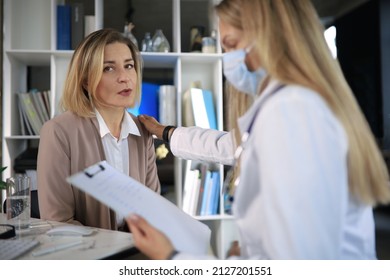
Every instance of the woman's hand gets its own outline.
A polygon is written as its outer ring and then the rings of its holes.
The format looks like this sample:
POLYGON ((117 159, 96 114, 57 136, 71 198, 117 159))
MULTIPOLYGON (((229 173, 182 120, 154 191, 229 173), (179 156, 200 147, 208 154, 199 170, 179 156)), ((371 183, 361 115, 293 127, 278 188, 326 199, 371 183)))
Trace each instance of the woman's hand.
POLYGON ((139 120, 151 134, 155 134, 158 139, 162 139, 163 129, 164 131, 165 126, 160 124, 155 118, 147 115, 139 115, 138 118, 139 120))
POLYGON ((149 224, 146 220, 141 217, 137 215, 132 215, 126 219, 126 220, 134 239, 135 245, 139 250, 151 259, 158 260, 165 260, 170 256, 174 249, 173 245, 167 237, 161 232, 149 224))
POLYGON ((233 241, 231 244, 231 246, 228 251, 227 256, 227 257, 236 256, 240 256, 241 254, 241 249, 239 245, 239 242, 237 241, 233 241))

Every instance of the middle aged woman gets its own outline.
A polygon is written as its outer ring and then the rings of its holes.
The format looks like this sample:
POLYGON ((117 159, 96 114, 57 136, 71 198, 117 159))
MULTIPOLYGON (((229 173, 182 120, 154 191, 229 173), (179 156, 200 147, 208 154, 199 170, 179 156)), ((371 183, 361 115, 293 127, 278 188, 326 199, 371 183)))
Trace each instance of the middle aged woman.
POLYGON ((97 162, 104 160, 125 174, 129 175, 155 191, 160 193, 160 183, 158 179, 155 158, 154 142, 152 136, 139 122, 136 117, 128 113, 126 109, 135 105, 140 99, 141 71, 141 58, 137 47, 120 33, 110 29, 103 29, 92 33, 83 40, 73 54, 66 79, 61 104, 65 112, 45 123, 40 133, 37 173, 40 214, 42 219, 72 223, 115 230, 128 230, 124 218, 116 214, 109 208, 68 183, 65 178, 97 162))

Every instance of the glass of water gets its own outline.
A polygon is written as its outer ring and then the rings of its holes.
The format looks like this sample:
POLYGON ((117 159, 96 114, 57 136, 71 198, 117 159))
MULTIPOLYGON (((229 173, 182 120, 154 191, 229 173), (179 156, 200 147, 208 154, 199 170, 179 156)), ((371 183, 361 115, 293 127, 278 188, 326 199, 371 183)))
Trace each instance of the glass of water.
POLYGON ((31 201, 30 192, 30 178, 23 174, 17 174, 13 177, 7 178, 6 182, 7 186, 6 188, 7 192, 6 207, 7 217, 8 223, 14 225, 16 229, 20 230, 23 229, 28 229, 30 225, 30 205, 31 201))

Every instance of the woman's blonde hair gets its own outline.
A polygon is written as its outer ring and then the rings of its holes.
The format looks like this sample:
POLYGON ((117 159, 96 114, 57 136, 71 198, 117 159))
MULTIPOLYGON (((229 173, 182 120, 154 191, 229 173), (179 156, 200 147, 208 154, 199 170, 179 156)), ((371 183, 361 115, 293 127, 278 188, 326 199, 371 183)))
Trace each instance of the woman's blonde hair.
POLYGON ((236 146, 240 143, 241 135, 239 130, 237 121, 249 108, 253 103, 254 97, 248 94, 242 92, 238 90, 232 85, 227 81, 225 81, 224 102, 224 112, 226 117, 225 124, 225 130, 233 131, 235 146, 236 146), (231 105, 234 104, 234 107, 231 105))
POLYGON ((141 94, 142 70, 142 59, 138 49, 129 39, 125 37, 119 32, 113 29, 101 29, 90 34, 81 42, 74 52, 70 63, 60 104, 63 110, 67 110, 72 112, 81 117, 91 117, 95 115, 94 110, 94 104, 98 106, 102 102, 98 100, 95 93, 103 72, 104 52, 105 46, 114 43, 122 43, 127 45, 131 52, 134 63, 135 70, 137 74, 137 85, 135 91, 135 104, 140 103, 141 94))
POLYGON ((349 145, 348 157, 349 187, 352 194, 363 202, 370 205, 390 203, 389 174, 382 155, 378 148, 371 130, 358 105, 337 61, 333 58, 324 38, 324 29, 310 0, 224 0, 216 7, 218 18, 243 31, 246 38, 256 38, 254 47, 264 67, 270 76, 286 84, 298 84, 310 88, 316 92, 323 98, 342 124, 347 134, 349 145))

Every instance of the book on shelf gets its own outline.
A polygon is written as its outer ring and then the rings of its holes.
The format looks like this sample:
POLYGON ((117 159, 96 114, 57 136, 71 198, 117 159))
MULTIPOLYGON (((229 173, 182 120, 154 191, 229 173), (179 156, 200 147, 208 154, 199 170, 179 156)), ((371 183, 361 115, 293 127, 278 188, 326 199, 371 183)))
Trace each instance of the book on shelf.
POLYGON ((41 120, 42 124, 49 120, 49 114, 48 114, 44 99, 43 94, 42 92, 36 90, 32 90, 28 92, 31 95, 33 103, 39 116, 41 120))
POLYGON ((200 215, 202 204, 202 199, 204 192, 204 188, 205 184, 206 176, 208 172, 208 164, 202 163, 199 164, 200 176, 200 185, 198 191, 198 200, 196 208, 196 215, 200 215))
POLYGON ((191 89, 194 88, 201 88, 201 82, 199 81, 193 81, 192 83, 191 81, 189 88, 183 93, 182 100, 182 120, 183 126, 189 127, 190 126, 195 126, 194 115, 191 99, 191 89))
POLYGON ((67 4, 62 4, 64 5, 57 5, 57 29, 56 27, 57 33, 57 49, 60 50, 71 50, 71 6, 67 4))
MULTIPOLYGON (((18 93, 18 98, 21 106, 20 107, 25 115, 28 123, 31 127, 31 128, 33 135, 39 135, 40 130, 43 124, 34 105, 32 100, 32 96, 28 93, 18 93)), ((23 128, 22 131, 23 133, 23 128)))
POLYGON ((199 191, 201 183, 201 174, 199 169, 194 169, 193 171, 195 174, 195 176, 191 190, 190 205, 190 209, 189 214, 194 215, 192 216, 197 215, 197 208, 198 202, 200 198, 199 195, 199 191))
POLYGON ((129 108, 128 111, 136 116, 140 115, 141 114, 145 114, 153 117, 157 120, 159 120, 158 101, 158 97, 159 87, 161 87, 157 84, 146 82, 142 82, 141 93, 141 102, 140 104, 136 104, 133 108, 129 108))
POLYGON ((198 126, 204 128, 217 129, 217 125, 216 116, 213 98, 212 92, 208 90, 198 88, 190 87, 183 95, 183 126, 198 126))
POLYGON ((220 173, 216 171, 213 174, 213 182, 212 187, 213 187, 212 191, 210 207, 210 215, 215 215, 219 213, 218 208, 220 200, 221 194, 220 175, 220 173))
POLYGON ((146 82, 142 82, 142 89, 141 87, 142 92, 141 105, 140 103, 139 110, 140 114, 146 114, 150 116, 152 116, 157 120, 159 120, 158 107, 159 107, 158 102, 158 94, 160 86, 160 85, 153 83, 146 82))
POLYGON ((50 119, 50 113, 47 108, 45 98, 49 99, 48 95, 49 91, 40 92, 36 90, 32 90, 25 93, 17 93, 18 98, 19 118, 20 116, 21 134, 24 135, 39 135, 39 132, 43 124, 50 119))
POLYGON ((42 91, 42 95, 46 110, 46 111, 48 115, 50 120, 50 112, 51 114, 50 105, 50 90, 44 90, 46 91, 42 91))
POLYGON ((201 216, 210 215, 214 215, 218 213, 218 206, 220 194, 220 182, 219 178, 220 176, 219 171, 208 171, 206 177, 203 196, 202 199, 201 209, 200 214, 201 216))
POLYGON ((96 24, 95 22, 96 20, 94 15, 85 15, 84 18, 84 36, 88 36, 91 33, 95 31, 96 31, 96 24))
POLYGON ((191 98, 194 114, 195 125, 200 127, 205 128, 217 129, 216 120, 216 116, 214 106, 213 97, 211 91, 202 89, 197 89, 195 88, 191 90, 191 98))
POLYGON ((159 122, 164 125, 177 125, 176 114, 176 87, 173 85, 161 85, 159 88, 158 102, 159 104, 159 122))
POLYGON ((25 135, 27 134, 26 131, 26 127, 25 127, 23 111, 21 107, 21 102, 20 104, 19 99, 17 103, 18 105, 19 115, 20 125, 21 135, 25 135))
MULTIPOLYGON (((217 214, 218 206, 214 205, 219 201, 219 184, 219 171, 216 171, 205 163, 199 162, 191 162, 192 167, 190 169, 187 167, 184 177, 183 205, 190 215, 200 215, 200 216, 217 214), (197 177, 193 174, 197 171, 197 177)), ((189 89, 185 91, 182 97, 183 126, 196 126, 208 129, 217 129, 217 123, 212 91, 201 89, 199 83, 193 83, 189 89)))
POLYGON ((200 211, 200 216, 202 216, 207 215, 207 211, 209 200, 211 196, 211 192, 212 176, 213 175, 212 171, 208 170, 206 174, 204 185, 204 190, 203 195, 201 199, 202 201, 200 211))
POLYGON ((190 160, 186 161, 185 172, 185 178, 183 192, 183 201, 182 208, 184 212, 191 215, 195 215, 195 213, 194 208, 195 210, 194 203, 195 199, 194 197, 196 193, 196 189, 198 185, 199 175, 199 170, 195 169, 192 168, 192 162, 193 161, 190 160))
POLYGON ((183 186, 182 205, 182 210, 187 213, 189 214, 190 210, 190 197, 191 189, 190 185, 191 183, 194 179, 192 178, 195 176, 192 172, 191 174, 191 160, 186 160, 185 163, 184 179, 183 186))
POLYGON ((71 8, 71 47, 74 51, 75 50, 84 37, 84 4, 79 2, 75 2, 70 4, 71 8))
POLYGON ((18 105, 19 115, 20 121, 21 135, 33 135, 33 132, 29 122, 26 114, 23 108, 22 107, 22 102, 20 97, 18 97, 18 105))
POLYGON ((183 211, 194 216, 199 216, 214 215, 218 213, 218 208, 220 197, 220 173, 213 167, 206 163, 189 160, 187 159, 185 169, 185 177, 183 191, 183 211))
POLYGON ((31 100, 38 116, 41 123, 43 124, 44 120, 43 114, 40 109, 39 106, 40 106, 39 104, 39 100, 37 99, 37 95, 31 93, 31 92, 27 93, 31 96, 31 100))
POLYGON ((189 88, 188 90, 184 92, 182 99, 182 116, 183 116, 182 120, 183 126, 188 127, 195 126, 194 116, 191 99, 191 92, 189 88))
POLYGON ((200 173, 198 169, 193 169, 192 166, 192 161, 187 161, 186 171, 183 194, 183 211, 190 215, 196 215, 196 207, 198 203, 199 192, 200 182, 200 173))

